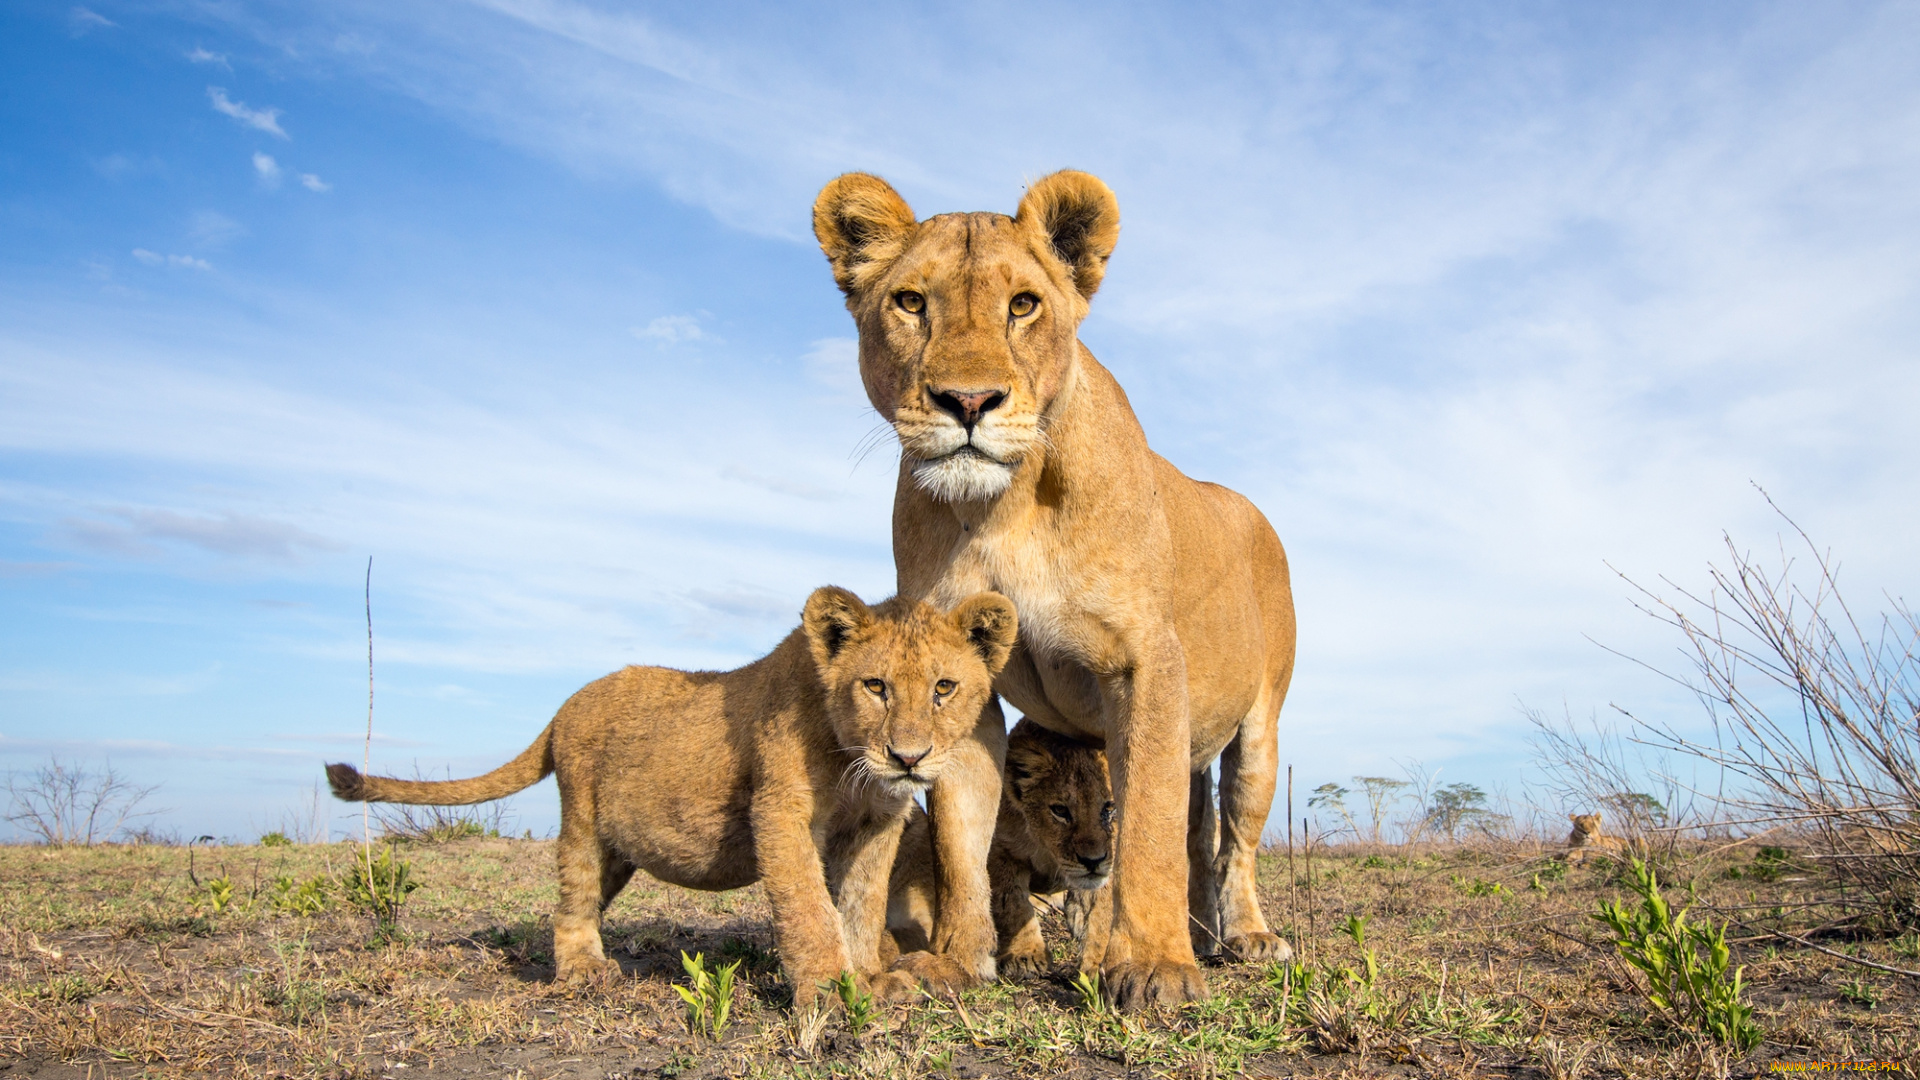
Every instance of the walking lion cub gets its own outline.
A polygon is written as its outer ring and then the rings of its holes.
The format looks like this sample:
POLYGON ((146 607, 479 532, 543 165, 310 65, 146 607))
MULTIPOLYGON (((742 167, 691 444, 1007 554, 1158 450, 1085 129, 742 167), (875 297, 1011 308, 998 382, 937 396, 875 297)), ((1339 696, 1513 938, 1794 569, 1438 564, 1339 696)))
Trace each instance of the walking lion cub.
POLYGON ((955 985, 971 981, 957 963, 925 953, 908 955, 888 971, 881 953, 889 877, 908 807, 939 775, 952 745, 982 724, 1003 725, 990 683, 1006 662, 1018 628, 1013 604, 996 593, 977 593, 947 611, 897 598, 870 607, 845 589, 826 587, 810 595, 799 627, 767 657, 729 673, 631 666, 591 683, 571 697, 536 741, 511 762, 479 778, 434 783, 365 776, 346 763, 326 767, 333 793, 345 800, 447 805, 497 800, 557 773, 562 821, 557 850, 561 896, 554 920, 557 975, 566 981, 618 973, 601 948, 600 915, 637 869, 687 888, 724 891, 762 880, 774 916, 776 943, 798 1007, 812 1004, 822 984, 850 971, 883 1002, 912 995, 917 975, 955 985))

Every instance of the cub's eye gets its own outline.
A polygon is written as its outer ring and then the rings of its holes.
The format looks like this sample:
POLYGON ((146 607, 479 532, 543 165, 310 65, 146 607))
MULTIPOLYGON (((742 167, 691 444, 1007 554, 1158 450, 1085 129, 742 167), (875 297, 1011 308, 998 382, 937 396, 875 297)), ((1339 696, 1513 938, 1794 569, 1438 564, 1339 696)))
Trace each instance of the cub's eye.
POLYGON ((1071 823, 1072 819, 1070 808, 1063 804, 1053 804, 1048 808, 1054 816, 1063 822, 1071 823))
POLYGON ((1009 305, 1009 311, 1015 317, 1024 317, 1032 313, 1040 303, 1038 297, 1030 293, 1023 292, 1013 297, 1009 305))
POLYGON ((912 314, 920 314, 925 309, 925 299, 923 295, 915 291, 907 290, 896 294, 895 299, 897 305, 903 310, 912 314))
POLYGON ((1101 819, 1104 826, 1111 827, 1116 816, 1114 803, 1109 801, 1104 804, 1101 813, 1101 819))
POLYGON ((871 693, 884 699, 886 696, 887 685, 884 680, 876 678, 865 680, 863 684, 864 688, 871 693))
POLYGON ((949 695, 956 689, 957 685, 953 680, 947 679, 942 679, 937 681, 934 687, 936 695, 943 696, 949 695))

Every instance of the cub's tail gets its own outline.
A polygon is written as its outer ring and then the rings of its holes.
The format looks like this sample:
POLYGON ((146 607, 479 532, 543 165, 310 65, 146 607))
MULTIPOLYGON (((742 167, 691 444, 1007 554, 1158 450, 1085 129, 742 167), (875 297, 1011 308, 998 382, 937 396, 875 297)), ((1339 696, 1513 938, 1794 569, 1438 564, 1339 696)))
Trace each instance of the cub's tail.
POLYGON ((326 765, 328 780, 335 796, 346 801, 389 802, 420 805, 463 805, 489 801, 513 794, 534 784, 555 770, 551 750, 552 728, 551 723, 530 746, 510 762, 480 777, 448 781, 421 781, 364 775, 346 762, 326 765))

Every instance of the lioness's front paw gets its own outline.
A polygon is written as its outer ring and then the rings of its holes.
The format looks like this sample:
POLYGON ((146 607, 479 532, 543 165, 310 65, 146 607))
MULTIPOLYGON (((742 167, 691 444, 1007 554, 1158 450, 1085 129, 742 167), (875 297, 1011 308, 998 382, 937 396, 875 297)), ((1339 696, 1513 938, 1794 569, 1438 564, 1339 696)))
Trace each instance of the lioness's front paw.
POLYGON ((901 955, 893 964, 892 974, 908 974, 926 987, 928 992, 941 997, 954 997, 961 991, 976 984, 980 981, 961 964, 946 956, 932 952, 918 951, 901 955))
POLYGON ((1293 952, 1288 942, 1276 934, 1263 931, 1256 931, 1243 935, 1230 936, 1223 943, 1230 958, 1237 962, 1275 962, 1291 960, 1293 952))
POLYGON ((1128 961, 1113 965, 1102 972, 1101 983, 1103 994, 1114 1007, 1123 1010, 1130 1010, 1152 1005, 1177 1005, 1204 999, 1208 993, 1204 978, 1197 965, 1172 962, 1152 964, 1128 961))
POLYGON ((996 958, 999 977, 1006 979, 1026 979, 1041 976, 1049 970, 1050 960, 1043 947, 1037 950, 1015 946, 996 958))

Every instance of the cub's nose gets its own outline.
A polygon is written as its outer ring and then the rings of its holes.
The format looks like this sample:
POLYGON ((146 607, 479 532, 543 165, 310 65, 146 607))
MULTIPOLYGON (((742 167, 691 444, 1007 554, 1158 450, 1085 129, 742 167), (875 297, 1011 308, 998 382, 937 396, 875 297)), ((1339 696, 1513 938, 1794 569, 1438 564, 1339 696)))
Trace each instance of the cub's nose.
POLYGON ((1077 856, 1077 859, 1090 875, 1098 875, 1107 861, 1107 856, 1083 856, 1077 856))
POLYGON ((929 393, 936 406, 956 419, 970 432, 984 415, 1005 402, 1006 392, 998 390, 974 391, 948 390, 934 390, 929 393))
POLYGON ((887 749, 888 756, 902 768, 909 771, 922 760, 926 757, 931 747, 914 751, 902 751, 890 746, 887 749))

